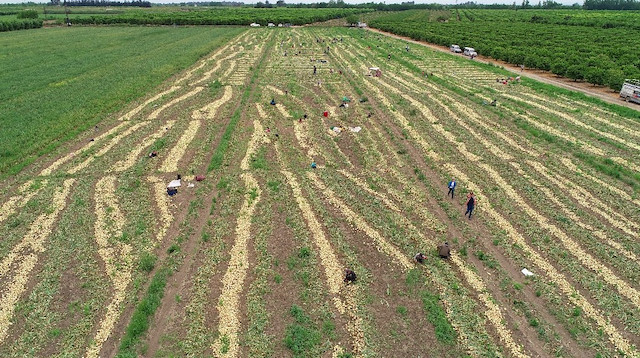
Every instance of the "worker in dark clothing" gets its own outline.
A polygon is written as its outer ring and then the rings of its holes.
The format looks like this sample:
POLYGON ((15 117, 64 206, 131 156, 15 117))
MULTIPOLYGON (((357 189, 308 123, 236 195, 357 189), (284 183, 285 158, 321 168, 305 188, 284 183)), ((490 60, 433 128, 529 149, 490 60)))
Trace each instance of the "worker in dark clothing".
POLYGON ((353 283, 356 281, 357 277, 354 271, 349 269, 345 269, 345 277, 343 281, 346 283, 353 283))
POLYGON ((313 67, 313 75, 316 75, 317 69, 315 65, 313 67))
POLYGON ((448 259, 450 256, 450 248, 448 242, 444 242, 444 243, 438 246, 437 248, 438 252, 438 255, 442 258, 448 259))
POLYGON ((455 178, 452 178, 448 185, 449 190, 447 195, 449 195, 450 194, 452 199, 454 198, 454 194, 455 188, 457 184, 455 178))
POLYGON ((472 215, 472 211, 475 209, 476 200, 475 196, 472 191, 467 195, 467 199, 466 206, 467 204, 467 209, 465 213, 465 215, 466 217, 468 212, 468 217, 470 221, 472 215))
POLYGON ((418 253, 414 256, 414 260, 418 263, 423 264, 425 259, 428 257, 424 254, 422 253, 418 253))

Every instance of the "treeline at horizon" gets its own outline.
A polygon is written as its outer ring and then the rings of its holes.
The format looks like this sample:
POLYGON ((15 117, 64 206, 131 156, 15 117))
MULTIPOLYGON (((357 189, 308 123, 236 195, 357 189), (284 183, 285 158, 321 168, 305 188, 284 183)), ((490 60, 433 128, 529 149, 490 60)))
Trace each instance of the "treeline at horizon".
MULTIPOLYGON (((94 0, 51 0, 47 5, 61 6, 130 7, 173 6, 204 6, 227 7, 245 7, 268 8, 278 7, 299 8, 348 8, 373 9, 379 11, 400 11, 416 9, 436 10, 447 9, 543 9, 574 9, 597 10, 640 10, 640 0, 584 0, 583 4, 575 3, 571 5, 566 5, 550 0, 539 1, 535 4, 531 4, 529 0, 524 0, 520 3, 514 2, 510 4, 481 4, 471 1, 459 4, 417 4, 413 1, 404 2, 396 4, 389 4, 372 2, 357 4, 349 4, 342 0, 325 2, 309 3, 288 3, 284 0, 257 2, 255 5, 237 1, 198 1, 167 3, 154 3, 146 0, 122 1, 94 0)), ((0 8, 13 6, 42 5, 34 2, 26 2, 19 4, 0 4, 0 8)))
POLYGON ((51 5, 76 6, 87 6, 102 7, 106 6, 121 7, 151 7, 151 2, 147 1, 138 0, 130 1, 117 1, 95 0, 65 0, 61 2, 60 0, 51 0, 51 5))

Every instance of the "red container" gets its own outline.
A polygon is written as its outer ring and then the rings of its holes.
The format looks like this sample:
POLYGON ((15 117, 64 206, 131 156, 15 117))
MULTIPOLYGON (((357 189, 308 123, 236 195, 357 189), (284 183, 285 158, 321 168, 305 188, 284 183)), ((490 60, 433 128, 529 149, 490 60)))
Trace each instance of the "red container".
POLYGON ((323 112, 323 116, 326 117, 328 117, 329 114, 328 111, 324 111, 326 112, 323 112))

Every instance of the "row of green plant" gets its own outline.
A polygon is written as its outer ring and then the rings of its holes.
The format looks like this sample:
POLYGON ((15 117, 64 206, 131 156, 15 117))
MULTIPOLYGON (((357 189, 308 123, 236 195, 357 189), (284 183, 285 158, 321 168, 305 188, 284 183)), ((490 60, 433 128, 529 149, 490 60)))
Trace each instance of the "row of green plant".
MULTIPOLYGON (((518 65, 550 71, 554 74, 576 80, 582 80, 599 85, 605 85, 615 90, 619 90, 626 78, 640 78, 640 49, 633 45, 635 32, 625 27, 606 28, 590 26, 568 25, 550 22, 526 21, 515 22, 507 20, 507 16, 497 17, 478 16, 471 21, 430 22, 430 11, 419 11, 415 10, 381 16, 370 21, 369 25, 385 31, 444 46, 455 44, 465 47, 473 47, 479 54, 518 65)), ((486 12, 506 10, 482 10, 486 12)))
POLYGON ((0 32, 4 32, 11 31, 28 29, 41 28, 43 25, 43 21, 39 19, 24 18, 22 19, 16 19, 12 20, 6 19, 0 19, 0 32))
MULTIPOLYGON (((530 23, 564 25, 600 28, 614 28, 621 27, 636 30, 640 30, 640 24, 638 24, 638 20, 640 13, 635 11, 596 11, 574 10, 563 9, 561 10, 550 10, 530 9, 506 10, 466 9, 461 11, 466 15, 460 18, 460 21, 483 22, 489 21, 494 22, 500 22, 517 23, 521 22, 530 23)), ((451 17, 450 21, 457 20, 451 17)))
POLYGON ((72 22, 78 24, 133 24, 140 25, 144 24, 161 25, 248 25, 252 23, 257 23, 265 26, 269 23, 300 25, 343 17, 353 14, 371 11, 367 9, 300 9, 278 8, 238 8, 232 9, 221 8, 204 10, 192 9, 186 11, 165 11, 161 12, 145 11, 133 11, 113 16, 105 15, 97 15, 85 17, 70 17, 72 22))

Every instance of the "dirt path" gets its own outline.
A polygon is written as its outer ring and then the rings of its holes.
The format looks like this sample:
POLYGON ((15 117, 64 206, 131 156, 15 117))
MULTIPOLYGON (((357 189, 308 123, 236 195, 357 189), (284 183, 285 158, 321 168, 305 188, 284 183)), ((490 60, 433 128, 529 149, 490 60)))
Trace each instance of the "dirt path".
MULTIPOLYGON (((640 111, 640 105, 626 102, 620 99, 618 92, 613 91, 608 87, 592 85, 586 82, 577 82, 567 78, 557 76, 548 71, 533 69, 525 69, 521 71, 520 67, 503 61, 483 56, 477 56, 474 61, 488 64, 490 63, 499 65, 504 67, 504 69, 518 75, 532 79, 541 82, 559 87, 569 90, 581 92, 586 95, 598 98, 609 103, 627 107, 635 110, 640 111)), ((414 40, 408 37, 402 36, 372 28, 367 28, 368 31, 378 33, 434 49, 435 50, 452 54, 447 47, 441 46, 426 42, 414 40)), ((461 53, 456 56, 465 57, 461 53)))

